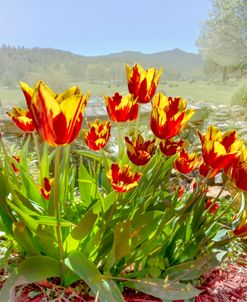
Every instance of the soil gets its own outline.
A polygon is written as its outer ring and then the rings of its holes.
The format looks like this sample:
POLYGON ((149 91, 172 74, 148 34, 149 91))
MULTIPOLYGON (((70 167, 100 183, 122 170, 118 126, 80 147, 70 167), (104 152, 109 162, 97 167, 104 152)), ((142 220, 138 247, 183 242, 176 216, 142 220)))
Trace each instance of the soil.
MULTIPOLYGON (((246 263, 247 257, 245 257, 244 261, 240 261, 236 263, 229 263, 222 268, 218 267, 207 273, 202 276, 200 284, 198 288, 202 290, 201 294, 195 298, 195 302, 247 302, 247 267, 246 263)), ((16 288, 16 298, 14 302, 92 302, 97 301, 84 292, 84 286, 83 282, 76 283, 73 287, 65 288, 58 285, 58 281, 54 278, 53 282, 46 281, 20 286, 16 288)), ((135 291, 131 289, 125 289, 123 294, 126 302, 161 302, 161 300, 143 293, 135 291)), ((173 302, 183 302, 183 300, 177 300, 173 302)), ((2 278, 3 276, 3 270, 2 272, 2 278)))

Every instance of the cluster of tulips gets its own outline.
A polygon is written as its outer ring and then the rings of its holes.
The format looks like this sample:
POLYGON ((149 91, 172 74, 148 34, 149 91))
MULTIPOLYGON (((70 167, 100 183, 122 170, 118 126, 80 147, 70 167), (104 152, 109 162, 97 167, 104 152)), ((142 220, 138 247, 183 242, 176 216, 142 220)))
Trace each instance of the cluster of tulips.
MULTIPOLYGON (((149 255, 153 254, 158 262, 154 275, 163 277, 166 273, 166 268, 184 261, 192 261, 208 252, 202 245, 208 243, 208 251, 229 241, 232 237, 219 240, 215 236, 223 225, 218 222, 232 205, 227 205, 217 217, 217 211, 221 206, 218 202, 219 198, 207 199, 207 181, 218 173, 224 173, 226 177, 242 194, 242 205, 237 216, 233 220, 226 232, 244 238, 247 234, 247 214, 244 198, 247 191, 247 148, 234 129, 223 133, 216 126, 209 126, 205 134, 198 131, 198 135, 201 142, 201 155, 187 150, 188 142, 178 137, 181 131, 196 111, 187 108, 187 101, 179 97, 170 97, 156 91, 162 71, 151 68, 145 71, 138 63, 132 67, 126 66, 127 79, 129 94, 124 96, 117 92, 112 96, 105 97, 106 107, 110 120, 89 122, 88 128, 82 131, 84 141, 89 150, 85 154, 95 160, 93 170, 90 163, 88 169, 83 166, 79 167, 77 192, 72 185, 75 173, 67 165, 69 156, 64 149, 77 139, 82 127, 84 111, 89 100, 90 92, 85 94, 76 86, 71 88, 60 94, 55 93, 45 82, 39 81, 32 87, 20 81, 20 85, 26 99, 27 109, 14 107, 8 114, 19 128, 25 132, 34 134, 40 174, 38 184, 40 199, 30 177, 25 172, 21 173, 23 157, 13 155, 6 167, 1 166, 0 177, 6 177, 6 184, 16 181, 17 187, 3 196, 5 210, 16 229, 23 220, 30 231, 29 235, 32 240, 40 240, 38 247, 28 244, 36 253, 52 255, 52 248, 48 249, 40 234, 39 225, 44 225, 50 231, 49 226, 54 226, 56 246, 62 267, 66 261, 76 274, 86 278, 93 289, 96 285, 91 282, 90 268, 99 278, 105 278, 97 270, 117 275, 121 271, 133 266, 133 262, 139 261, 137 270, 144 268, 143 277, 150 261, 149 255), (176 186, 173 193, 165 191, 170 184, 171 168, 184 175, 196 170, 197 179, 192 185, 192 193, 176 186), (111 137, 112 122, 119 128, 119 150, 113 161, 105 154, 104 149, 111 137), (151 103, 150 124, 151 132, 145 137, 139 128, 141 105, 151 103), (68 206, 68 199, 75 200, 71 196, 79 191, 82 203, 82 218, 76 217, 76 222, 72 221, 71 213, 67 214, 68 206), (46 144, 55 148, 55 161, 54 175, 50 175, 49 165, 52 160, 47 154, 46 144), (121 131, 125 124, 135 126, 135 131, 122 136, 121 131), (45 143, 42 159, 36 134, 45 143), (72 266, 83 259, 87 274, 78 269, 78 265, 72 266), (8 176, 8 165, 12 167, 14 175, 8 176), (81 251, 80 255, 72 252, 80 247, 81 251), (85 258, 82 253, 84 248, 89 256, 85 258), (22 180, 17 179, 20 172, 22 180), (50 218, 54 213, 55 221, 50 218), (62 151, 65 159, 61 159, 62 151), (15 197, 17 201, 9 200, 15 197), (71 233, 64 228, 70 228, 71 233), (208 240, 202 240, 204 235, 208 240), (92 151, 98 155, 91 155, 92 151), (68 192, 70 186, 72 192, 68 192)), ((182 269, 186 273, 187 268, 182 266, 169 271, 173 276, 182 269)), ((97 285, 107 296, 111 294, 100 283, 97 285)), ((1 139, 2 150, 8 158, 7 152, 1 139)), ((147 285, 146 280, 142 285, 145 290, 147 285)), ((140 274, 132 271, 131 276, 140 274)), ((122 301, 121 298, 113 300, 108 301, 122 301)))
MULTIPOLYGON (((247 149, 242 140, 238 139, 236 130, 229 131, 224 134, 215 126, 209 126, 205 135, 197 131, 202 145, 202 158, 193 153, 189 154, 185 149, 186 143, 182 139, 175 141, 173 137, 177 136, 194 113, 194 109, 186 110, 187 102, 180 97, 168 97, 162 93, 155 94, 157 85, 163 70, 158 71, 154 68, 144 70, 138 63, 132 67, 126 66, 129 95, 123 96, 116 92, 112 97, 105 97, 106 108, 111 121, 119 123, 134 121, 139 118, 139 106, 151 102, 152 107, 150 121, 150 127, 155 137, 154 139, 145 141, 140 133, 136 132, 133 138, 125 137, 127 153, 131 162, 138 166, 146 165, 155 152, 156 144, 159 144, 160 150, 165 156, 171 156, 177 154, 174 164, 174 168, 181 173, 186 174, 190 173, 198 166, 200 174, 204 177, 211 178, 223 170, 236 187, 247 192, 247 149)), ((77 137, 80 131, 83 119, 83 113, 88 101, 90 93, 84 95, 78 87, 71 88, 61 94, 56 94, 44 82, 38 81, 33 88, 22 82, 20 84, 26 99, 28 110, 15 107, 8 113, 19 128, 26 132, 37 131, 44 141, 53 146, 67 145, 73 142, 77 137)), ((136 186, 141 177, 141 173, 134 173, 129 164, 122 167, 117 163, 113 163, 107 174, 111 182, 113 189, 119 192, 125 192, 136 186)), ((97 151, 104 148, 111 136, 111 122, 98 120, 89 124, 89 130, 84 132, 84 138, 87 145, 91 150, 97 151)), ((50 179, 44 178, 42 191, 47 198, 51 184, 50 179)), ((245 221, 244 233, 246 232, 247 222, 245 221)), ((14 157, 17 162, 19 157, 14 157)))

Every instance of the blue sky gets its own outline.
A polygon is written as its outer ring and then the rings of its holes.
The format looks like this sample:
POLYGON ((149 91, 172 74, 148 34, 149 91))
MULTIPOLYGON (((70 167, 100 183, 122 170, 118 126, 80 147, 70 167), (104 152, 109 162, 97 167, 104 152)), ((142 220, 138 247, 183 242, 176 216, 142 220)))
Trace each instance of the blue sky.
POLYGON ((7 0, 1 2, 0 17, 0 43, 12 46, 37 47, 46 47, 67 50, 77 54, 88 55, 98 55, 130 50, 150 53, 179 48, 189 52, 197 52, 195 41, 199 35, 201 23, 207 18, 211 5, 211 0, 103 0, 66 0, 7 0))

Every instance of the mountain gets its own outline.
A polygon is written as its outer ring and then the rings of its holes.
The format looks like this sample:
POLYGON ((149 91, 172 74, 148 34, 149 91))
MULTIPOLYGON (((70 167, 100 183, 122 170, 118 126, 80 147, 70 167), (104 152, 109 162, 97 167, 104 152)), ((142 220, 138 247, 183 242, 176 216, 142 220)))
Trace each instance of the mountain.
POLYGON ((62 85, 68 82, 89 81, 106 81, 121 82, 125 81, 125 63, 132 65, 136 63, 140 64, 145 68, 155 67, 158 68, 162 67, 164 71, 163 74, 163 80, 170 79, 193 79, 203 77, 203 62, 200 55, 185 52, 179 49, 150 54, 145 54, 140 52, 128 51, 106 55, 90 57, 80 55, 76 55, 67 51, 45 48, 34 48, 30 49, 21 47, 17 48, 13 47, 4 46, 0 48, 0 86, 11 87, 15 87, 18 81, 26 81, 32 83, 39 79, 45 79, 54 85, 62 85))

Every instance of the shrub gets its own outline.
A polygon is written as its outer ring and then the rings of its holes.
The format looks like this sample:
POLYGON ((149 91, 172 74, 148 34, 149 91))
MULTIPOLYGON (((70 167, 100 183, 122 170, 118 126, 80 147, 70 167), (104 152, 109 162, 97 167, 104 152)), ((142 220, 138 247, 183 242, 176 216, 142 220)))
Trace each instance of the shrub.
POLYGON ((247 107, 247 85, 243 85, 245 86, 241 86, 235 93, 232 97, 232 104, 234 105, 238 105, 247 107))

